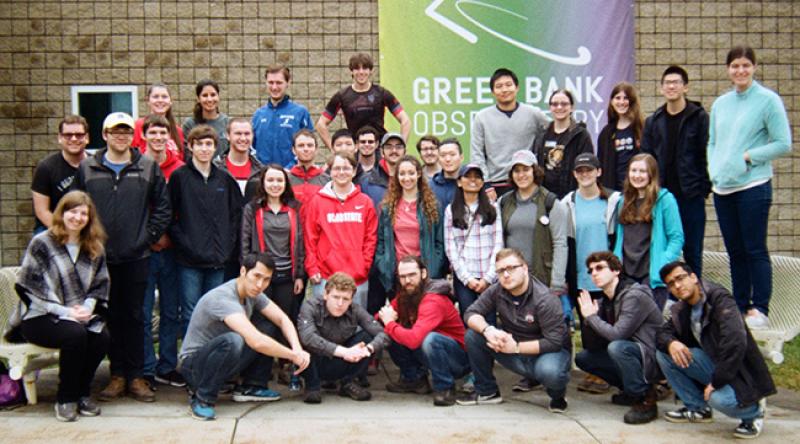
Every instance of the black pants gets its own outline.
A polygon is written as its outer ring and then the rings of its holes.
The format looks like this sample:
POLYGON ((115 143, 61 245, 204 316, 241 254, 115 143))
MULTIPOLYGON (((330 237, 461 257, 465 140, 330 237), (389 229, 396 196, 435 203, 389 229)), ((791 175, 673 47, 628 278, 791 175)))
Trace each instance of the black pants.
MULTIPOLYGON (((312 354, 310 364, 302 374, 306 382, 306 390, 311 391, 315 391, 320 390, 321 384, 321 380, 332 381, 336 381, 341 379, 343 384, 347 383, 358 377, 366 376, 370 359, 365 358, 356 363, 352 363, 337 357, 329 357, 316 354, 312 354)), ((350 347, 361 342, 368 343, 372 341, 373 337, 364 330, 360 330, 341 345, 345 347, 350 347)))
POLYGON ((111 342, 109 351, 110 369, 112 376, 122 376, 129 380, 143 376, 144 346, 144 327, 143 310, 144 294, 146 289, 149 263, 149 257, 141 260, 120 264, 108 265, 111 283, 110 287, 108 327, 111 335, 111 342))
POLYGON ((297 295, 293 293, 294 285, 294 280, 291 275, 290 271, 286 272, 275 272, 272 280, 266 294, 270 300, 276 303, 279 308, 287 315, 295 325, 299 314, 300 307, 303 301, 304 293, 297 295))
POLYGON ((86 330, 85 325, 73 321, 59 320, 55 317, 50 315, 45 315, 23 321, 21 326, 22 332, 27 341, 33 344, 45 347, 59 349, 59 382, 57 394, 58 403, 77 402, 81 397, 89 396, 91 383, 96 370, 106 353, 109 345, 109 333, 105 328, 99 333, 93 333, 86 330))

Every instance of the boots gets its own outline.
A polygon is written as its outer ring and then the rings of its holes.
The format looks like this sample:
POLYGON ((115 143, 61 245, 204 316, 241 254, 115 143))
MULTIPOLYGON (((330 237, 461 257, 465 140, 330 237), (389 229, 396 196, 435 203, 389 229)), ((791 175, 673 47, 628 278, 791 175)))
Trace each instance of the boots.
POLYGON ((650 387, 643 397, 638 400, 624 416, 624 422, 627 424, 644 424, 656 419, 658 414, 657 401, 657 392, 654 386, 650 386, 650 387))

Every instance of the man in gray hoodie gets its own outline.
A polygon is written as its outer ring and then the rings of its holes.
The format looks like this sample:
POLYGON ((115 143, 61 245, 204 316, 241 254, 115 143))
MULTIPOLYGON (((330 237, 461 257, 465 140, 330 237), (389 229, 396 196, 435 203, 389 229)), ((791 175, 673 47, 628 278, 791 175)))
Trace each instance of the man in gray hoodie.
POLYGON ((599 377, 623 391, 612 397, 612 404, 633 406, 623 417, 626 424, 641 424, 650 422, 657 417, 657 396, 653 383, 657 378, 658 369, 655 359, 656 333, 663 319, 655 303, 649 288, 621 276, 622 263, 610 250, 591 253, 585 261, 593 282, 607 296, 600 302, 592 299, 588 291, 582 290, 578 300, 580 310, 588 327, 609 344, 605 350, 582 350, 575 358, 576 365, 583 370, 599 377))

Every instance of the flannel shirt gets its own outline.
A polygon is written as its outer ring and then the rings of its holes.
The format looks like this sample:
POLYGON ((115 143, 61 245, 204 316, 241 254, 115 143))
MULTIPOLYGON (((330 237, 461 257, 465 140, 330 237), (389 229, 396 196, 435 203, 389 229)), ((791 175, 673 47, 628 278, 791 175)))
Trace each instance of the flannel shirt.
POLYGON ((495 266, 495 257, 497 253, 503 246, 502 222, 499 208, 494 204, 497 215, 493 225, 481 225, 481 217, 474 214, 477 209, 477 202, 468 208, 467 217, 471 224, 471 228, 461 229, 453 226, 452 205, 448 205, 445 211, 444 225, 445 243, 445 252, 452 266, 454 274, 462 283, 466 284, 470 278, 484 279, 491 284, 496 278, 495 266))

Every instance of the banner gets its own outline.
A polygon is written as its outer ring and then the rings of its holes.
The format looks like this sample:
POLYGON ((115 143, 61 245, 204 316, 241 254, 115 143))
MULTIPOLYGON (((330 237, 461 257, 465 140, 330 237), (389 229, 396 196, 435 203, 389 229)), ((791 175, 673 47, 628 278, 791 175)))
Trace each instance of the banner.
POLYGON ((558 88, 567 88, 575 95, 574 118, 585 122, 594 139, 607 121, 606 111, 611 90, 617 82, 634 80, 634 6, 632 0, 379 0, 380 79, 382 85, 391 90, 400 101, 412 121, 411 146, 422 135, 433 134, 439 137, 456 137, 468 148, 471 119, 479 109, 495 104, 488 80, 496 68, 507 67, 519 76, 518 100, 539 108, 549 116, 548 101, 550 94, 558 88))

